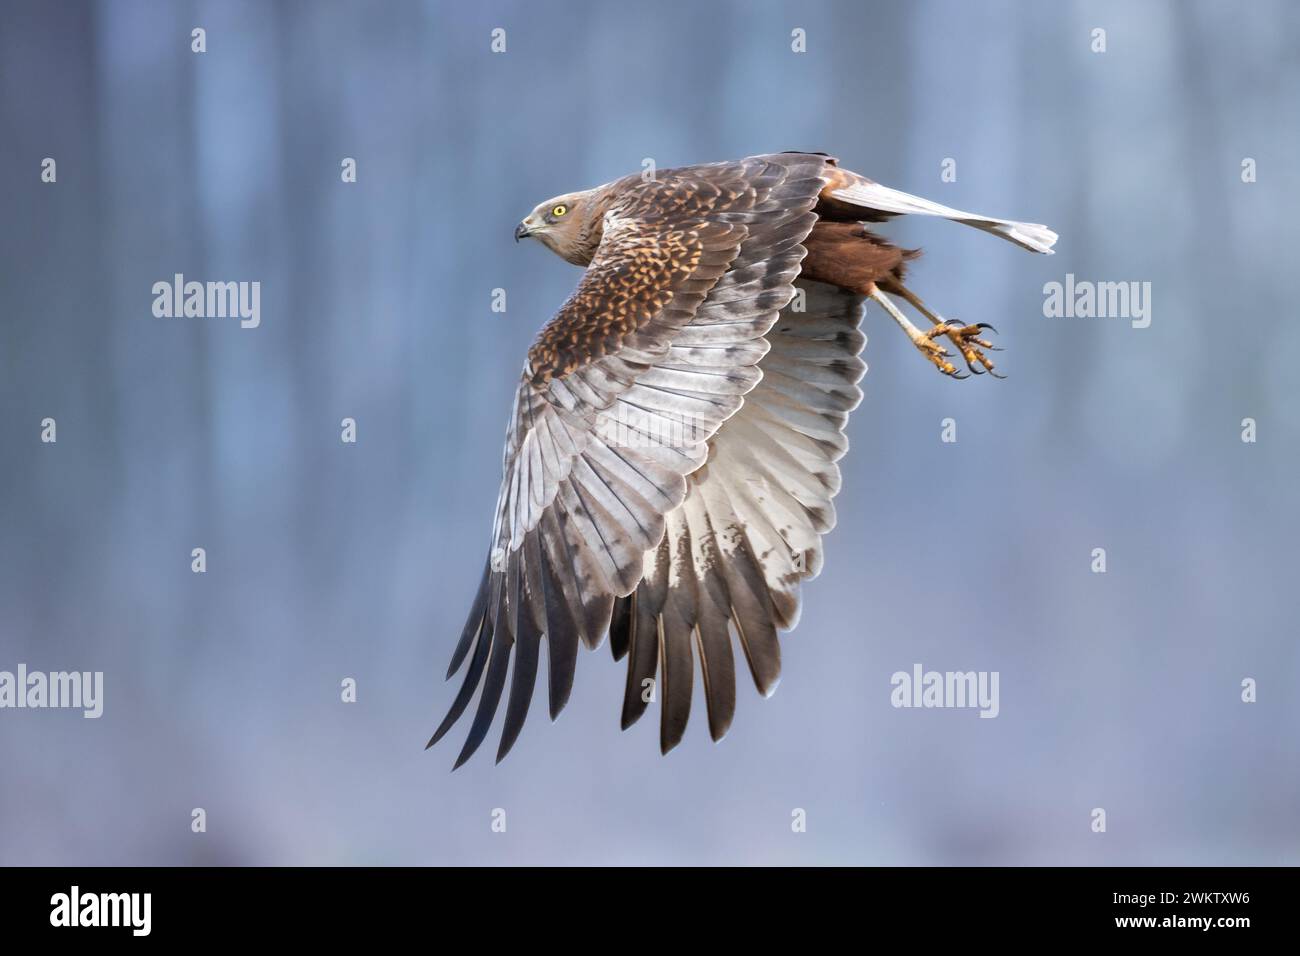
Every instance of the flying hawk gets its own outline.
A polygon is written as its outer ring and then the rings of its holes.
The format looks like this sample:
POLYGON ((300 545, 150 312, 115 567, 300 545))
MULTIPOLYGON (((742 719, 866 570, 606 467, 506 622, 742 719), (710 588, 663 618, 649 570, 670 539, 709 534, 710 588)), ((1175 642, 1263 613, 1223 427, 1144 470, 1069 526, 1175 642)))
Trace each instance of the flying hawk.
POLYGON ((429 747, 451 729, 481 687, 475 718, 455 766, 469 758, 485 738, 512 673, 497 761, 510 750, 526 720, 545 638, 551 719, 567 704, 580 642, 595 649, 608 631, 614 658, 628 658, 621 726, 632 725, 656 696, 661 702, 660 745, 664 754, 680 741, 688 720, 696 658, 701 668, 710 734, 716 741, 728 731, 735 707, 735 644, 740 648, 760 694, 771 695, 781 671, 778 630, 791 630, 799 617, 800 583, 821 570, 821 537, 833 527, 848 413, 859 404, 864 338, 858 328, 866 298, 877 301, 940 372, 963 378, 940 339, 947 338, 973 372, 993 371, 983 324, 961 326, 931 311, 903 284, 905 263, 918 252, 898 248, 865 227, 902 214, 938 216, 986 230, 1033 252, 1049 253, 1057 236, 1046 227, 965 213, 878 184, 819 154, 790 152, 640 174, 545 201, 517 226, 515 238, 531 237, 585 271, 576 289, 536 338, 527 356, 506 437, 504 472, 485 570, 447 676, 468 664, 462 686, 429 747), (925 332, 914 325, 888 296, 899 296, 932 324, 925 332))

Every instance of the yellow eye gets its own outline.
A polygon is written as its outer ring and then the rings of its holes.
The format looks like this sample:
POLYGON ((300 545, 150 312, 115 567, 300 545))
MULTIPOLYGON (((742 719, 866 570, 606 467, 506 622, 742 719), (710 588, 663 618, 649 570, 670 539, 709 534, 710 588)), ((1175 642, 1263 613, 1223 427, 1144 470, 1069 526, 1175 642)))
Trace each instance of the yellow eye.
POLYGON ((551 214, 556 217, 563 217, 567 212, 567 206, 561 204, 554 207, 551 214))

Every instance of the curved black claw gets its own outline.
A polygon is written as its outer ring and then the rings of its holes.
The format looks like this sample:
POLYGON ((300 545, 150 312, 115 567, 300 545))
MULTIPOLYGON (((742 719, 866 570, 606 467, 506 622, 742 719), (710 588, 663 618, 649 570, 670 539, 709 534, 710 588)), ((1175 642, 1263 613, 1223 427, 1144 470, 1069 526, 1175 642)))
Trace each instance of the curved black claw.
POLYGON ((981 329, 989 329, 996 334, 1000 334, 995 327, 988 323, 981 322, 976 324, 974 328, 981 329))
POLYGON ((998 379, 1005 380, 1008 376, 996 372, 990 369, 989 374, 998 379))

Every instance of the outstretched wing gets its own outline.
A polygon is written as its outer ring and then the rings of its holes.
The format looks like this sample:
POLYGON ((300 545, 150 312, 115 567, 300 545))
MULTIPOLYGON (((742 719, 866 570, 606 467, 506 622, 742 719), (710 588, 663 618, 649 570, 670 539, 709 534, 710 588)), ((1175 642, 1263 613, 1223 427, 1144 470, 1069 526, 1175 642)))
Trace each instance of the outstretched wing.
MULTIPOLYGON (((666 537, 645 558, 642 580, 633 593, 616 601, 610 633, 614 657, 629 656, 622 720, 624 729, 644 714, 653 682, 661 703, 660 747, 665 753, 681 740, 690 712, 695 652, 700 657, 710 733, 716 741, 727 731, 735 710, 733 630, 760 694, 773 692, 781 669, 777 631, 793 629, 798 619, 800 581, 817 575, 822 565, 821 537, 836 523, 832 500, 842 483, 836 462, 848 449, 843 427, 862 396, 857 384, 867 368, 858 356, 866 340, 858 328, 864 298, 829 285, 801 279, 795 284, 802 292, 765 336, 770 348, 760 362, 761 382, 745 396, 744 404, 710 439, 707 463, 689 476, 686 499, 668 515, 666 537)), ((688 345, 700 332, 691 325, 677 341, 688 345)))
POLYGON ((487 566, 447 676, 468 660, 464 683, 430 746, 456 722, 481 684, 480 701, 457 767, 482 744, 502 696, 512 656, 514 664, 498 760, 510 750, 525 720, 537 675, 542 637, 547 641, 551 716, 563 709, 572 686, 578 641, 597 647, 609 625, 614 601, 638 588, 645 558, 664 538, 665 517, 686 499, 686 477, 704 464, 710 439, 762 376, 756 366, 768 347, 763 337, 790 299, 827 164, 821 156, 783 154, 662 172, 650 183, 633 177, 616 185, 600 246, 578 288, 530 349, 507 436, 503 479, 487 566))

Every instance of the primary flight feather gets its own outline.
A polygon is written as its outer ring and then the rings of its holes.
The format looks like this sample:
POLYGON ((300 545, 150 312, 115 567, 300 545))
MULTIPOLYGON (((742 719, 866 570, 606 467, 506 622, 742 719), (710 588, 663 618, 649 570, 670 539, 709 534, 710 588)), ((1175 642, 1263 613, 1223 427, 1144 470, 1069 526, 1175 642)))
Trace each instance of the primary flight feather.
POLYGON ((821 537, 833 527, 848 413, 860 402, 863 303, 874 297, 942 373, 963 378, 938 340, 947 338, 973 373, 993 372, 983 326, 944 321, 903 285, 905 262, 917 254, 892 245, 865 227, 899 214, 940 216, 990 232, 1032 251, 1049 253, 1057 235, 1044 226, 978 216, 893 190, 846 170, 824 154, 782 153, 636 175, 543 202, 516 228, 516 238, 534 237, 567 261, 587 268, 578 286, 529 348, 507 433, 503 476, 486 566, 447 675, 466 667, 462 687, 428 746, 440 739, 480 695, 457 767, 481 746, 504 695, 507 704, 497 760, 514 746, 531 704, 544 640, 550 715, 554 718, 569 700, 580 643, 595 649, 608 632, 614 657, 629 659, 621 721, 625 729, 657 698, 661 703, 660 742, 664 753, 680 742, 689 717, 696 655, 702 671, 709 731, 715 740, 727 733, 735 708, 735 650, 738 646, 760 694, 771 694, 781 673, 778 632, 796 626, 801 582, 822 567, 821 537), (910 322, 888 295, 900 296, 933 324, 924 332, 910 322))

